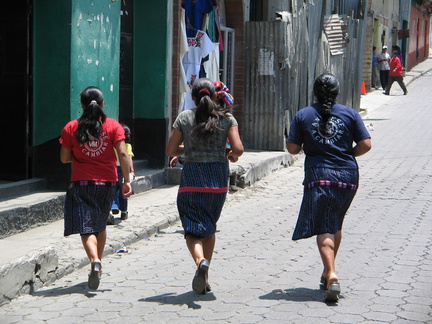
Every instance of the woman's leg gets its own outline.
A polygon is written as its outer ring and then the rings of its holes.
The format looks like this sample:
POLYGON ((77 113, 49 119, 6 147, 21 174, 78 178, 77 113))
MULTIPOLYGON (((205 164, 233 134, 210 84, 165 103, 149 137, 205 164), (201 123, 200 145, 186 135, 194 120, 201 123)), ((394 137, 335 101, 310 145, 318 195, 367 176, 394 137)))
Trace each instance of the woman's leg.
POLYGON ((200 261, 204 258, 204 251, 203 246, 202 239, 199 238, 192 235, 188 235, 186 238, 186 244, 192 257, 197 265, 199 265, 200 261))
POLYGON ((342 233, 343 232, 339 231, 335 233, 334 236, 335 243, 334 254, 335 259, 336 259, 337 253, 339 249, 341 242, 342 237, 342 233))
POLYGON ((105 230, 96 234, 81 235, 81 239, 85 250, 91 262, 91 269, 88 280, 88 285, 90 289, 97 289, 99 286, 101 274, 101 262, 106 240, 106 230, 105 230))
POLYGON ((104 249, 106 241, 107 234, 106 230, 105 230, 101 232, 96 236, 95 234, 91 234, 81 235, 81 237, 82 243, 87 254, 91 262, 100 262, 102 259, 104 249))
MULTIPOLYGON (((198 268, 203 259, 211 261, 214 250, 216 235, 214 234, 206 238, 198 238, 192 235, 187 235, 186 240, 187 246, 198 268)), ((208 291, 210 291, 210 286, 208 282, 208 272, 206 272, 205 277, 206 286, 208 291)))
POLYGON ((337 233, 333 234, 328 233, 317 235, 317 243, 319 251, 324 267, 323 276, 327 281, 327 286, 333 282, 337 282, 338 278, 336 274, 335 264, 335 260, 340 244, 342 235, 340 230, 337 233))
POLYGON ((215 244, 215 234, 214 234, 206 238, 199 238, 189 234, 186 238, 186 243, 189 250, 197 266, 198 266, 202 259, 206 259, 211 262, 215 244))

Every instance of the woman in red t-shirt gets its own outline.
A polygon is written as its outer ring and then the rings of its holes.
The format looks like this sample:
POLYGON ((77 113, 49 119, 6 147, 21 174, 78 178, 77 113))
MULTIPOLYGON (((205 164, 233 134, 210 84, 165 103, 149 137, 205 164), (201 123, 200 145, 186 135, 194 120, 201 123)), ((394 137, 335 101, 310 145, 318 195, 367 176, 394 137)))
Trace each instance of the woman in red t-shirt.
POLYGON ((72 163, 72 170, 71 181, 66 194, 64 213, 65 226, 64 235, 80 234, 83 246, 91 262, 91 270, 88 281, 89 289, 98 289, 101 273, 101 262, 106 239, 106 223, 111 207, 117 180, 117 159, 113 149, 116 148, 124 177, 122 190, 125 197, 129 197, 132 191, 129 176, 129 159, 126 151, 124 129, 118 122, 106 116, 102 110, 104 103, 103 95, 100 89, 93 87, 88 87, 81 92, 80 96, 83 112, 81 118, 69 122, 62 131, 60 141, 62 145, 61 149, 60 158, 63 163, 72 163))
POLYGON ((405 96, 408 92, 408 91, 403 81, 403 71, 404 69, 398 56, 398 52, 397 51, 393 51, 392 53, 392 57, 390 61, 390 73, 388 83, 386 89, 384 93, 385 95, 389 95, 392 84, 396 81, 402 89, 405 96))

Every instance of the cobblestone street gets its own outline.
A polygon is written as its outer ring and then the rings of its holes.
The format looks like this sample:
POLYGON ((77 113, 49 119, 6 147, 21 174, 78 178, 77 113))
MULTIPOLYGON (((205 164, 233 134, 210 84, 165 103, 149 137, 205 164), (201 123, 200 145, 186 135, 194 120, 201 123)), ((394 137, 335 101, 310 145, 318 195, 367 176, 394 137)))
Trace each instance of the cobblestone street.
MULTIPOLYGON (((83 268, 30 295, 22 296, 0 308, 0 323, 171 323, 264 323, 432 323, 432 152, 430 147, 432 111, 431 100, 426 101, 424 94, 432 89, 432 77, 428 74, 409 86, 409 96, 402 96, 400 90, 394 90, 395 96, 386 96, 381 106, 369 111, 364 120, 371 130, 373 149, 358 159, 360 167, 360 187, 344 223, 343 238, 337 261, 337 272, 341 283, 342 295, 338 304, 326 304, 319 283, 322 267, 314 238, 293 242, 291 238, 302 196, 303 155, 293 166, 277 171, 251 186, 229 195, 220 219, 214 256, 209 275, 212 291, 203 297, 192 292, 191 283, 195 268, 184 241, 181 226, 177 223, 156 235, 128 247, 129 252, 107 256, 103 261, 103 277, 98 291, 89 291, 87 287, 88 267, 83 268)), ((159 212, 174 213, 174 201, 170 207, 159 212)), ((128 222, 134 222, 132 214, 128 222)), ((145 199, 146 195, 142 194, 139 199, 145 199)))

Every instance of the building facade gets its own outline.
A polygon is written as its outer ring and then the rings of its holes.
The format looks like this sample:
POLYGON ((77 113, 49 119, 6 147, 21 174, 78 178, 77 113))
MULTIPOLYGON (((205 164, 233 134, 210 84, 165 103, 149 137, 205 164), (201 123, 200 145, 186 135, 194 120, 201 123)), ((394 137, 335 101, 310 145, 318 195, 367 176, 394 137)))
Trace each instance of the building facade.
POLYGON ((133 135, 135 158, 147 160, 150 167, 164 167, 166 163, 165 149, 168 133, 168 106, 170 101, 169 66, 171 51, 172 1, 94 0, 90 1, 76 0, 18 0, 5 3, 1 13, 1 69, 2 107, 5 124, 3 138, 12 148, 8 158, 2 159, 0 179, 14 181, 32 178, 45 178, 49 189, 64 189, 70 174, 69 166, 62 165, 59 160, 60 146, 58 140, 63 126, 72 119, 80 118, 81 110, 79 98, 80 91, 88 86, 99 86, 105 95, 105 114, 131 126, 133 135))
POLYGON ((314 1, 250 0, 159 0, 18 0, 5 2, 0 13, 0 74, 2 109, 4 118, 3 139, 13 147, 1 163, 0 180, 14 181, 36 178, 46 179, 49 189, 64 189, 70 174, 70 166, 61 164, 59 158, 59 136, 64 124, 82 114, 78 96, 82 89, 91 85, 100 87, 105 95, 105 113, 131 127, 135 159, 147 160, 149 168, 165 168, 168 160, 165 149, 173 120, 183 108, 185 90, 182 86, 182 61, 184 38, 181 24, 185 22, 184 5, 206 4, 212 6, 220 31, 217 71, 212 75, 229 85, 235 100, 233 112, 239 123, 241 135, 247 149, 284 150, 289 123, 295 112, 313 101, 312 86, 315 77, 324 72, 334 73, 342 83, 340 102, 359 109, 361 83, 370 84, 372 46, 395 45, 401 47, 406 67, 410 68, 429 56, 430 10, 422 0, 336 0, 314 1))
POLYGON ((393 0, 375 1, 369 0, 369 9, 367 13, 367 29, 365 43, 365 48, 363 70, 363 77, 368 93, 371 87, 372 56, 373 46, 376 46, 376 54, 378 54, 384 45, 388 46, 390 54, 393 46, 398 46, 402 55, 402 63, 408 70, 424 60, 429 56, 430 46, 430 16, 432 11, 428 1, 420 0, 393 0))

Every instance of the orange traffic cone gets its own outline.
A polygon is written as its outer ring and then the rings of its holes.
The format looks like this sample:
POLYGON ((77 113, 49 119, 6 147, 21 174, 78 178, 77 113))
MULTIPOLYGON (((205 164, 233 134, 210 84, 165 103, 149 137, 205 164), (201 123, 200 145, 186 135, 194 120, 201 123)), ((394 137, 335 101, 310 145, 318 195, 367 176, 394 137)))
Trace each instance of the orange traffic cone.
POLYGON ((365 95, 366 93, 366 86, 365 81, 362 81, 361 90, 361 95, 365 95))

